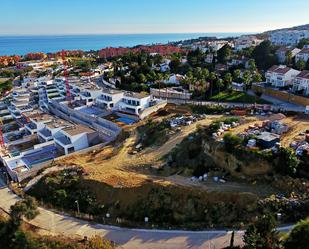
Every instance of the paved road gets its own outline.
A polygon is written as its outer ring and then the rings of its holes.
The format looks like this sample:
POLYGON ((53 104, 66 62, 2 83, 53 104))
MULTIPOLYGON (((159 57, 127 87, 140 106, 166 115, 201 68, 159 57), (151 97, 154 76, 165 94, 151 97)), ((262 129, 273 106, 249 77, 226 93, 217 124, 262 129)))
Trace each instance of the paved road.
MULTIPOLYGON (((230 232, 224 231, 203 231, 199 232, 187 231, 146 230, 140 229, 129 229, 103 225, 99 224, 91 223, 64 215, 61 215, 45 209, 39 208, 40 213, 31 223, 41 228, 49 231, 53 233, 59 233, 70 236, 88 236, 99 235, 115 242, 122 248, 127 249, 136 249, 140 248, 147 249, 185 249, 190 248, 194 249, 221 248, 229 245, 230 236, 230 232)), ((3 187, 0 191, 0 208, 8 212, 10 208, 19 198, 8 189, 3 187)), ((242 244, 242 231, 236 233, 235 238, 235 244, 242 244)))
MULTIPOLYGON (((61 234, 68 236, 86 236, 90 237, 95 235, 99 235, 117 243, 120 248, 127 249, 205 249, 219 249, 229 245, 230 237, 231 232, 223 230, 205 231, 186 231, 162 230, 130 229, 91 223, 64 215, 58 214, 52 211, 41 208, 39 208, 40 213, 31 223, 52 233, 61 234)), ((13 193, 7 188, 2 188, 0 191, 0 208, 9 213, 10 206, 20 199, 20 198, 13 193)), ((237 231, 235 234, 235 245, 241 245, 242 241, 243 231, 237 231)), ((288 226, 279 228, 277 230, 286 232, 290 230, 293 226, 288 226)))

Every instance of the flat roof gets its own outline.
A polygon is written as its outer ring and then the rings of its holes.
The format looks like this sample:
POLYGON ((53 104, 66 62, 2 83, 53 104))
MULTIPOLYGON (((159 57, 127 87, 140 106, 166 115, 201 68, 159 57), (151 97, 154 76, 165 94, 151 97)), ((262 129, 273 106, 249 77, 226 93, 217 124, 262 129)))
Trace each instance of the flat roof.
POLYGON ((142 93, 144 92, 139 93, 133 92, 125 92, 124 96, 134 98, 141 99, 151 96, 147 93, 142 93))
POLYGON ((268 132, 262 132, 261 134, 257 136, 257 139, 262 140, 269 142, 274 140, 276 139, 280 139, 280 136, 276 134, 268 132))
POLYGON ((77 124, 78 125, 74 125, 70 127, 64 128, 63 131, 65 131, 68 135, 73 136, 84 133, 92 133, 96 131, 88 127, 83 125, 77 124))
POLYGON ((103 88, 102 91, 102 93, 112 94, 116 94, 125 93, 123 91, 115 89, 107 88, 103 88))
POLYGON ((35 122, 46 121, 54 119, 52 118, 54 117, 46 113, 40 112, 36 113, 33 113, 27 117, 33 119, 35 122))
POLYGON ((53 118, 53 120, 52 121, 47 123, 46 126, 46 127, 51 129, 63 127, 73 126, 74 124, 71 123, 65 120, 57 118, 53 118))

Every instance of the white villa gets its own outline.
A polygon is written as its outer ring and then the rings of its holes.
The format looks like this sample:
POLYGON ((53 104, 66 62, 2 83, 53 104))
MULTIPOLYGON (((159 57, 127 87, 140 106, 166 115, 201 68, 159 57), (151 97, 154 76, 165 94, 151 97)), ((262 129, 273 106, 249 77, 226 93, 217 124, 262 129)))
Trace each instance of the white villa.
POLYGON ((300 73, 300 71, 290 68, 284 65, 273 65, 266 73, 266 82, 272 84, 272 86, 277 87, 283 87, 288 86, 293 84, 293 81, 296 76, 300 73))
POLYGON ((92 141, 98 136, 98 132, 86 126, 77 124, 60 130, 54 135, 54 140, 56 145, 59 150, 64 152, 65 155, 87 148, 91 146, 91 141, 92 141))
POLYGON ((293 91, 299 91, 303 90, 303 94, 307 96, 309 95, 309 71, 307 70, 305 70, 298 74, 294 80, 293 85, 293 91))
POLYGON ((106 88, 107 89, 103 89, 101 94, 100 96, 96 98, 95 102, 98 106, 111 110, 118 110, 119 106, 120 101, 121 102, 124 95, 124 92, 118 90, 106 88))

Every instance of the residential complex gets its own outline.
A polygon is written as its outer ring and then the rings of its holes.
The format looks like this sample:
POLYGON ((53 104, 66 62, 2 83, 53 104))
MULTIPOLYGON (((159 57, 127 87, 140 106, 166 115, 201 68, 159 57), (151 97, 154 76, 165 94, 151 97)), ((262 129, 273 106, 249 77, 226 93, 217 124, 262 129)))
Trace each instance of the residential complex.
POLYGON ((285 30, 281 31, 275 31, 271 33, 270 37, 270 41, 275 45, 295 45, 299 43, 301 41, 300 40, 309 38, 309 30, 285 30))
POLYGON ((266 82, 271 84, 272 86, 277 87, 285 87, 293 84, 293 81, 295 78, 300 72, 300 71, 290 68, 284 65, 280 65, 278 66, 276 65, 272 67, 266 72, 266 82))

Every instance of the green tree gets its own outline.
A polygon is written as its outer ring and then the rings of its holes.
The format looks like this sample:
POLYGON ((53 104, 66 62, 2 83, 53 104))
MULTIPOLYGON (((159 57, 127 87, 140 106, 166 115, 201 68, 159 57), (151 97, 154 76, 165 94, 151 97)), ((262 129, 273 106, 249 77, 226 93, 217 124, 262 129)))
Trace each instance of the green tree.
POLYGON ((233 79, 232 74, 228 72, 228 74, 227 72, 224 76, 224 80, 227 86, 228 84, 228 86, 232 83, 233 79))
POLYGON ((260 73, 256 72, 252 77, 252 82, 262 82, 262 75, 260 73))
POLYGON ((292 64, 292 52, 289 50, 288 50, 285 55, 285 62, 287 66, 291 66, 292 64))
POLYGON ((227 62, 227 61, 230 57, 232 53, 232 51, 231 47, 227 44, 222 47, 222 48, 217 51, 217 59, 219 63, 223 63, 223 64, 227 62))
POLYGON ((240 145, 242 144, 243 140, 243 139, 238 136, 231 133, 226 133, 223 138, 224 143, 225 147, 228 152, 233 152, 234 148, 235 148, 240 145))
POLYGON ((210 95, 212 98, 213 94, 213 87, 214 81, 215 81, 217 77, 215 73, 216 72, 212 72, 209 74, 210 86, 210 95))
POLYGON ((273 47, 272 46, 270 41, 266 40, 267 41, 263 41, 262 43, 255 47, 252 53, 252 56, 255 61, 257 68, 262 70, 266 70, 277 63, 277 58, 275 54, 275 48, 273 47))
POLYGON ((241 79, 240 80, 241 70, 239 69, 235 69, 237 70, 234 70, 233 74, 234 78, 234 81, 240 83, 241 79))
POLYGON ((256 67, 255 60, 254 59, 250 59, 248 62, 248 64, 250 72, 255 72, 256 71, 256 67))
POLYGON ((306 66, 306 62, 303 60, 298 60, 296 63, 296 65, 297 69, 302 71, 303 70, 304 70, 306 66))
POLYGON ((308 248, 309 246, 309 218, 306 219, 301 221, 296 224, 296 225, 284 240, 283 243, 285 249, 301 249, 308 248))
POLYGON ((276 159, 274 160, 274 164, 275 170, 279 173, 286 175, 295 176, 295 175, 297 172, 298 167, 300 163, 300 162, 295 153, 291 148, 287 148, 281 147, 280 148, 276 155, 276 159))
POLYGON ((258 218, 255 222, 248 227, 246 231, 243 239, 245 244, 244 249, 280 249, 281 247, 278 234, 275 229, 276 227, 276 223, 274 217, 270 215, 262 215, 264 216, 258 218))
POLYGON ((306 45, 309 45, 309 39, 307 38, 303 38, 305 39, 301 39, 297 46, 299 49, 304 49, 302 48, 306 45))

